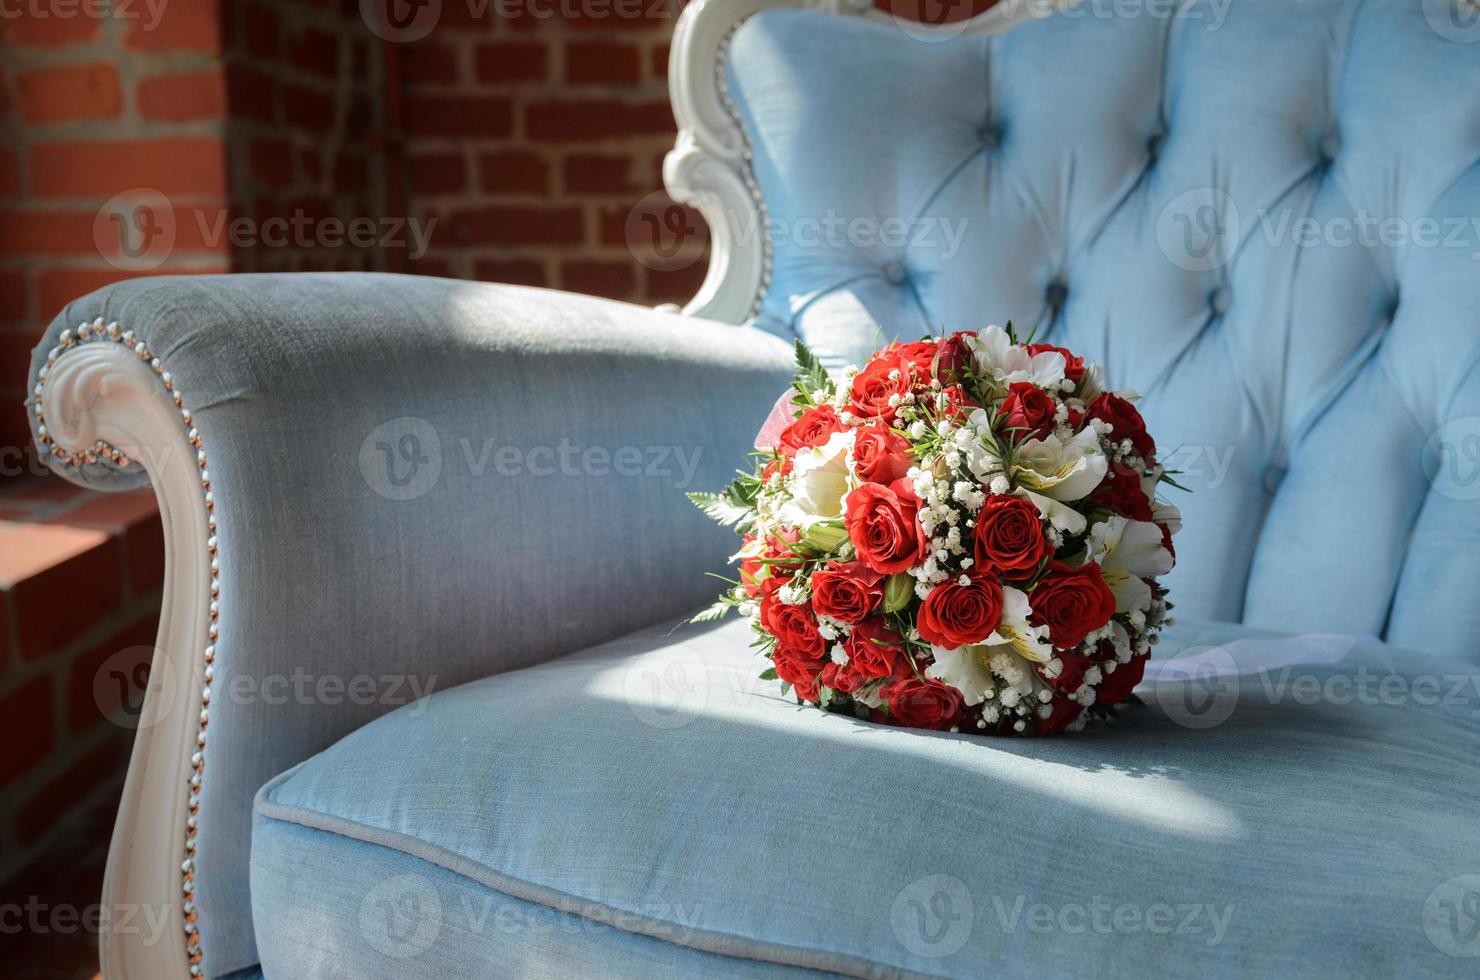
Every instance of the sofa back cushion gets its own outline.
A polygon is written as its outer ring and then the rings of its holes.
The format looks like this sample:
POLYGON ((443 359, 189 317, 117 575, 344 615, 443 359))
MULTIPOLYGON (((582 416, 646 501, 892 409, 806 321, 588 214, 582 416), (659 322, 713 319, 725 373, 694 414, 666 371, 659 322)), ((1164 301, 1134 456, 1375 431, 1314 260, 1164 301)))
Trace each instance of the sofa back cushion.
POLYGON ((1279 629, 1367 633, 1474 657, 1480 650, 1480 336, 1480 11, 1467 22, 1461 0, 1228 0, 1116 17, 1103 4, 1024 23, 998 36, 925 41, 886 23, 786 9, 750 17, 734 35, 724 67, 768 213, 774 269, 757 322, 776 333, 799 336, 834 364, 858 361, 883 342, 1008 320, 1103 363, 1112 387, 1136 389, 1163 456, 1194 492, 1174 496, 1187 518, 1171 583, 1180 612, 1279 629))

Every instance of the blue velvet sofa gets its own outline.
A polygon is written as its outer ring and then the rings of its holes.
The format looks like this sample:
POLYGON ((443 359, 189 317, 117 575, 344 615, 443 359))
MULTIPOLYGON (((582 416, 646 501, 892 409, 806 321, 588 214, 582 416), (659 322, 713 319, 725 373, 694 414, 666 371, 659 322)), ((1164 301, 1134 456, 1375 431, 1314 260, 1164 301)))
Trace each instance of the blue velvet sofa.
POLYGON ((36 351, 30 407, 38 441, 58 473, 104 490, 154 482, 166 520, 170 570, 154 676, 110 859, 107 901, 161 904, 172 927, 160 937, 104 936, 106 975, 308 977, 1476 976, 1480 942, 1480 23, 1468 0, 1266 0, 999 8, 973 21, 930 28, 846 4, 700 0, 678 22, 670 74, 681 135, 664 173, 672 193, 702 209, 713 231, 713 263, 699 296, 680 314, 526 288, 380 275, 137 278, 75 301, 36 351), (789 375, 798 336, 837 366, 888 340, 1012 319, 1102 363, 1117 386, 1139 389, 1155 437, 1189 486, 1171 590, 1178 614, 1128 715, 1068 738, 1004 740, 890 729, 798 707, 757 674, 743 623, 684 625, 735 543, 682 496, 724 484, 789 375))

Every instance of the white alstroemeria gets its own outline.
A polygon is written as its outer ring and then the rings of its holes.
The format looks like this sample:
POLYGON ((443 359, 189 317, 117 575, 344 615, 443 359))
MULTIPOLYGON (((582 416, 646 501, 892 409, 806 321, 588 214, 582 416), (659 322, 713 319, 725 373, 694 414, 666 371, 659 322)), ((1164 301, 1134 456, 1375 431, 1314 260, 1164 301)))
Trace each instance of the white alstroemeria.
POLYGON ((938 646, 931 647, 935 662, 925 669, 926 675, 960 690, 966 705, 974 707, 995 694, 996 684, 988 664, 990 654, 987 647, 979 645, 967 645, 953 649, 948 649, 938 646))
POLYGON ((1174 505, 1157 500, 1153 497, 1147 497, 1153 501, 1152 506, 1153 521, 1158 524, 1163 524, 1167 526, 1169 534, 1174 536, 1182 529, 1182 521, 1179 509, 1174 505))
MULTIPOLYGON (((1001 458, 995 450, 994 446, 978 435, 960 448, 968 470, 984 485, 990 485, 994 476, 1001 475, 1003 471, 1001 458)), ((991 417, 986 409, 977 408, 968 415, 967 424, 975 432, 991 432, 991 417)))
POLYGON ((777 510, 783 522, 806 528, 818 522, 839 519, 843 513, 843 499, 851 486, 848 459, 854 441, 854 430, 849 429, 831 435, 823 446, 806 448, 797 452, 793 464, 792 478, 789 485, 791 498, 777 510))
POLYGON ((1023 346, 1015 345, 1000 326, 991 325, 977 335, 972 345, 974 349, 973 360, 977 375, 995 379, 1005 386, 1020 381, 1028 381, 1042 388, 1056 391, 1064 379, 1066 364, 1064 357, 1056 351, 1046 351, 1031 356, 1023 346))
POLYGON ((1098 396, 1104 392, 1104 371, 1098 363, 1086 363, 1084 374, 1079 385, 1079 397, 1085 405, 1091 404, 1098 396))
POLYGON ((1022 657, 1035 663, 1045 663, 1054 656, 1053 646, 1048 637, 1048 627, 1032 625, 1030 619, 1032 611, 1028 595, 1024 592, 1006 585, 1003 589, 1003 605, 1001 618, 998 627, 984 642, 988 648, 1000 647, 1011 650, 1022 657))
POLYGON ((1108 460, 1100 449, 1098 437, 1092 428, 1086 428, 1066 442, 1053 435, 1025 440, 1017 447, 1012 474, 1016 483, 1024 488, 1062 502, 1073 502, 1086 496, 1098 486, 1108 472, 1108 460))
POLYGON ((1034 504, 1043 518, 1049 522, 1051 526, 1068 535, 1075 535, 1083 531, 1086 525, 1085 517, 1069 505, 1044 495, 1019 487, 1014 494, 1025 498, 1034 504))
POLYGON ((1113 515, 1106 520, 1091 527, 1087 544, 1089 560, 1098 562, 1105 582, 1115 596, 1117 613, 1142 612, 1149 608, 1153 597, 1150 587, 1142 580, 1164 574, 1171 570, 1174 560, 1162 543, 1161 529, 1154 523, 1129 520, 1118 515, 1113 515))

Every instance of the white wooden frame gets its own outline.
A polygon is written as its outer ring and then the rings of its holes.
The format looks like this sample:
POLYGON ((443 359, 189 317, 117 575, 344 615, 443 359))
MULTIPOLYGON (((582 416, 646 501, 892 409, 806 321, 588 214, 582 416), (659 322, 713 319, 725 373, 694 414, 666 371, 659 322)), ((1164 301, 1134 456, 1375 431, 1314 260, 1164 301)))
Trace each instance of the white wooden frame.
POLYGON ((670 197, 697 209, 709 225, 710 263, 699 292, 684 308, 684 313, 736 324, 753 317, 770 282, 771 259, 765 203, 750 167, 750 149, 725 83, 724 62, 731 36, 744 20, 763 9, 805 8, 896 24, 904 34, 925 44, 964 35, 991 35, 1077 4, 1081 0, 1006 0, 971 20, 935 27, 901 20, 872 6, 872 0, 697 0, 686 7, 676 26, 669 61, 670 96, 679 131, 675 147, 665 158, 663 176, 670 197))
MULTIPOLYGON (((145 698, 107 863, 102 901, 107 909, 148 910, 166 926, 157 937, 148 930, 104 931, 100 938, 102 974, 109 980, 179 980, 202 975, 202 955, 193 899, 196 820, 203 777, 220 589, 214 503, 204 449, 183 398, 162 363, 125 327, 97 320, 65 332, 33 394, 41 444, 67 465, 141 465, 153 483, 167 541, 164 599, 149 688, 145 698)), ((750 169, 748 144, 724 84, 724 59, 731 33, 751 14, 771 8, 805 8, 890 21, 867 0, 695 0, 685 10, 676 27, 670 58, 670 93, 680 129, 675 147, 665 158, 664 179, 672 198, 698 208, 710 226, 711 260, 703 285, 683 312, 737 324, 754 315, 771 275, 765 204, 750 169)), ((920 40, 999 32, 1079 0, 1008 0, 970 21, 937 28, 901 24, 901 29, 920 40)))

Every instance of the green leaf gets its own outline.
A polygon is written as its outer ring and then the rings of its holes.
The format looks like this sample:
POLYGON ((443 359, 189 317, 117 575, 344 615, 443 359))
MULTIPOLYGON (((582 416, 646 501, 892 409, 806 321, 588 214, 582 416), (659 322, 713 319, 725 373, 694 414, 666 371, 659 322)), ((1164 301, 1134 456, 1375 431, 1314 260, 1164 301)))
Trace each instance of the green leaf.
POLYGON ((772 681, 778 679, 777 673, 774 667, 764 670, 759 676, 760 679, 768 681, 772 681))
POLYGON ((795 351, 798 368, 793 382, 797 389, 809 395, 818 389, 831 390, 831 380, 825 368, 820 361, 801 340, 797 339, 795 343, 795 351))
POLYGON ((693 616, 689 621, 695 623, 715 621, 723 618, 732 607, 734 603, 726 598, 721 598, 710 606, 693 616))
POLYGON ((733 503, 725 493, 691 492, 685 495, 708 516, 723 526, 733 526, 752 516, 751 508, 733 503))

